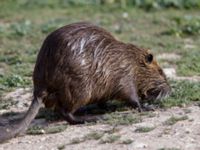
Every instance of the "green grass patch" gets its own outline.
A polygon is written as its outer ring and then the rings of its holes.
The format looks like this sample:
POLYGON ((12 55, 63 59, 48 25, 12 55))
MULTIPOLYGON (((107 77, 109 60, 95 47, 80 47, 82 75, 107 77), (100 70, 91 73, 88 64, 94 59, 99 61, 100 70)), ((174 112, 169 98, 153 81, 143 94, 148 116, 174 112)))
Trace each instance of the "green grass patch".
POLYGON ((85 141, 85 139, 77 138, 73 138, 70 142, 69 144, 78 144, 85 141))
POLYGON ((195 49, 196 50, 192 50, 183 54, 182 53, 182 58, 176 62, 177 66, 177 73, 180 75, 188 76, 192 76, 197 75, 195 76, 200 76, 200 61, 199 61, 200 59, 199 50, 195 49))
MULTIPOLYGON (((200 75, 199 50, 200 45, 199 26, 199 10, 189 8, 198 8, 199 4, 198 0, 191 1, 177 0, 166 0, 162 1, 158 0, 133 0, 122 2, 113 1, 113 2, 96 0, 94 1, 80 1, 58 0, 60 1, 46 0, 42 1, 36 0, 20 0, 16 1, 12 0, 0 0, 0 16, 1 20, 0 27, 0 98, 2 94, 10 90, 20 87, 28 87, 32 86, 32 76, 37 54, 41 46, 43 41, 48 34, 59 27, 73 22, 82 21, 88 21, 101 26, 111 32, 114 36, 122 41, 132 43, 141 47, 150 48, 156 54, 169 52, 179 54, 181 59, 170 62, 166 60, 160 62, 162 66, 166 65, 171 66, 177 65, 177 71, 179 75, 189 76, 200 75), (190 50, 190 49, 185 48, 185 38, 190 38, 195 48, 190 50), (168 31, 175 29, 172 34, 159 34, 168 31), (147 12, 143 10, 154 10, 147 12), (173 9, 166 9, 168 8, 175 8, 173 9), (160 11, 153 11, 155 10, 162 10, 160 11), (173 36, 177 34, 180 36, 173 36)), ((181 105, 181 103, 187 103, 193 101, 199 101, 199 95, 197 91, 199 90, 199 83, 182 82, 173 83, 174 89, 173 95, 161 104, 167 106, 181 105), (194 87, 194 93, 192 90, 194 87)), ((124 117, 126 118, 124 120, 116 119, 123 124, 128 124, 135 121, 133 119, 124 117)))
POLYGON ((45 128, 45 133, 50 134, 52 134, 62 132, 67 128, 67 125, 66 124, 62 124, 60 125, 56 125, 49 127, 45 128))
POLYGON ((1 100, 0 98, 0 110, 3 109, 9 109, 10 106, 15 105, 16 105, 16 102, 14 102, 10 100, 1 100))
POLYGON ((142 118, 139 115, 135 114, 126 114, 114 113, 110 113, 112 114, 107 114, 105 118, 107 118, 102 122, 105 123, 113 125, 129 125, 137 123, 142 122, 142 118))
POLYGON ((67 145, 63 144, 57 147, 58 149, 59 150, 64 150, 66 146, 67 145))
POLYGON ((100 141, 98 142, 102 144, 105 143, 112 143, 118 140, 121 137, 118 135, 114 135, 114 132, 115 134, 118 130, 115 125, 112 129, 107 130, 99 132, 100 131, 93 131, 89 133, 82 137, 76 137, 70 140, 69 144, 78 144, 89 140, 93 140, 100 141))
POLYGON ((187 120, 188 118, 188 116, 176 117, 173 116, 171 117, 164 122, 164 125, 170 126, 175 124, 179 121, 187 120))
POLYGON ((53 31, 65 25, 65 23, 64 19, 63 19, 57 18, 59 19, 49 20, 49 21, 44 23, 44 24, 41 25, 41 32, 44 33, 48 33, 53 31))
POLYGON ((181 17, 173 17, 172 19, 174 24, 172 26, 168 31, 164 32, 164 34, 180 36, 189 36, 200 35, 200 18, 198 17, 196 17, 188 15, 187 16, 181 17))
POLYGON ((34 126, 30 128, 29 128, 26 133, 31 135, 35 135, 44 134, 45 133, 44 128, 43 128, 39 126, 34 126))
POLYGON ((145 116, 149 118, 152 118, 156 116, 156 113, 149 111, 146 111, 142 112, 138 115, 143 116, 145 116))
POLYGON ((80 138, 73 138, 70 142, 69 144, 76 144, 90 140, 98 140, 102 138, 104 136, 105 132, 101 132, 93 131, 93 132, 86 134, 84 137, 80 138))
POLYGON ((92 132, 88 134, 84 137, 84 138, 88 140, 98 140, 104 136, 104 133, 100 132, 92 132))
POLYGON ((125 139, 120 142, 122 144, 126 144, 127 145, 133 143, 133 140, 131 139, 125 139))
POLYGON ((47 126, 49 127, 34 126, 30 128, 27 130, 27 134, 35 135, 42 134, 52 134, 59 133, 63 131, 67 128, 67 125, 65 124, 58 124, 60 125, 47 126))
POLYGON ((0 83, 4 86, 9 87, 21 87, 25 85, 25 83, 26 85, 28 81, 25 80, 27 79, 23 79, 20 75, 15 74, 11 74, 13 75, 8 76, 1 80, 0 79, 0 83))
POLYGON ((196 102, 200 101, 200 92, 199 94, 200 86, 200 82, 196 82, 182 81, 171 81, 172 92, 170 96, 162 101, 161 101, 159 105, 162 107, 165 107, 180 106, 191 103, 192 102, 196 102))
POLYGON ((119 135, 110 135, 106 136, 106 137, 101 139, 99 143, 102 144, 109 143, 113 143, 120 139, 121 136, 119 135))
POLYGON ((138 127, 135 131, 135 132, 140 133, 144 133, 149 132, 155 129, 154 127, 138 127))

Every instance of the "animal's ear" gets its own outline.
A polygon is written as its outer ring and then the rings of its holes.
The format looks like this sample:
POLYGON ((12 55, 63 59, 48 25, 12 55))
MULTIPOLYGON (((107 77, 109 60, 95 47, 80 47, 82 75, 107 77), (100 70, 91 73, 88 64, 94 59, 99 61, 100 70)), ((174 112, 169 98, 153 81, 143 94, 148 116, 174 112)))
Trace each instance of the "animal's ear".
POLYGON ((153 55, 151 54, 147 54, 145 58, 146 61, 149 65, 153 60, 153 55))

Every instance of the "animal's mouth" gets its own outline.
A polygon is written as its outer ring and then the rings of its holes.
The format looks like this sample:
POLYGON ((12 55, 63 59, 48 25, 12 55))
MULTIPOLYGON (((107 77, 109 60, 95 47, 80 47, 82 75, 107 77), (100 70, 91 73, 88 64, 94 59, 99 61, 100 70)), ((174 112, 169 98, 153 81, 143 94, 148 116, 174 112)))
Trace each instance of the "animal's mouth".
POLYGON ((171 91, 170 87, 165 87, 167 88, 159 88, 161 89, 157 88, 153 88, 148 90, 147 91, 146 93, 141 95, 141 98, 144 100, 150 101, 161 100, 169 96, 171 92, 171 91))

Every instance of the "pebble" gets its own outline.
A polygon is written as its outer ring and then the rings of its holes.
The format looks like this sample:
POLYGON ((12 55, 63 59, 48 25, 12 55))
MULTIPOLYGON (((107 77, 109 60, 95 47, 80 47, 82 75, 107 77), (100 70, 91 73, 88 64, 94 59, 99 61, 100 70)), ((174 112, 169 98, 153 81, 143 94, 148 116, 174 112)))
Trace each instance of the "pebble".
POLYGON ((191 129, 190 128, 186 128, 185 131, 185 133, 189 134, 190 132, 191 134, 191 129))
POLYGON ((139 142, 135 142, 133 145, 134 148, 147 148, 147 144, 139 142))
POLYGON ((167 77, 171 78, 176 77, 176 70, 173 68, 164 68, 163 70, 167 77))
POLYGON ((122 14, 123 18, 128 18, 128 14, 129 13, 125 12, 122 14))

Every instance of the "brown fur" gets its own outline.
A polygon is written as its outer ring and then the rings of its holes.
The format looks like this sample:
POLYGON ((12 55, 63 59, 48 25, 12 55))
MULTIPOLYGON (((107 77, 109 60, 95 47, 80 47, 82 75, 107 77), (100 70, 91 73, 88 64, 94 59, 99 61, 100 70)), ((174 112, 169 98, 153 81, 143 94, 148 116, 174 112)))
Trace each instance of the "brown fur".
MULTIPOLYGON (((72 124, 82 123, 89 118, 82 119, 73 115, 76 110, 82 106, 92 103, 98 103, 115 98, 117 99, 129 101, 132 106, 140 107, 139 97, 148 100, 159 99, 169 94, 170 89, 165 76, 162 70, 154 58, 152 62, 148 62, 146 59, 150 52, 150 51, 138 47, 132 44, 128 44, 118 41, 108 32, 101 28, 85 22, 67 25, 51 33, 45 40, 38 55, 33 75, 34 91, 34 97, 33 104, 40 103, 36 105, 39 107, 42 100, 46 107, 52 107, 60 110, 65 119, 72 124)), ((9 137, 7 132, 0 136, 0 141, 16 136, 19 133, 25 130, 33 117, 29 118, 26 116, 24 120, 30 120, 24 125, 22 122, 21 126, 26 126, 13 135, 9 137)), ((14 131, 12 128, 9 133, 14 131)), ((38 110, 31 113, 37 113, 38 110)))

